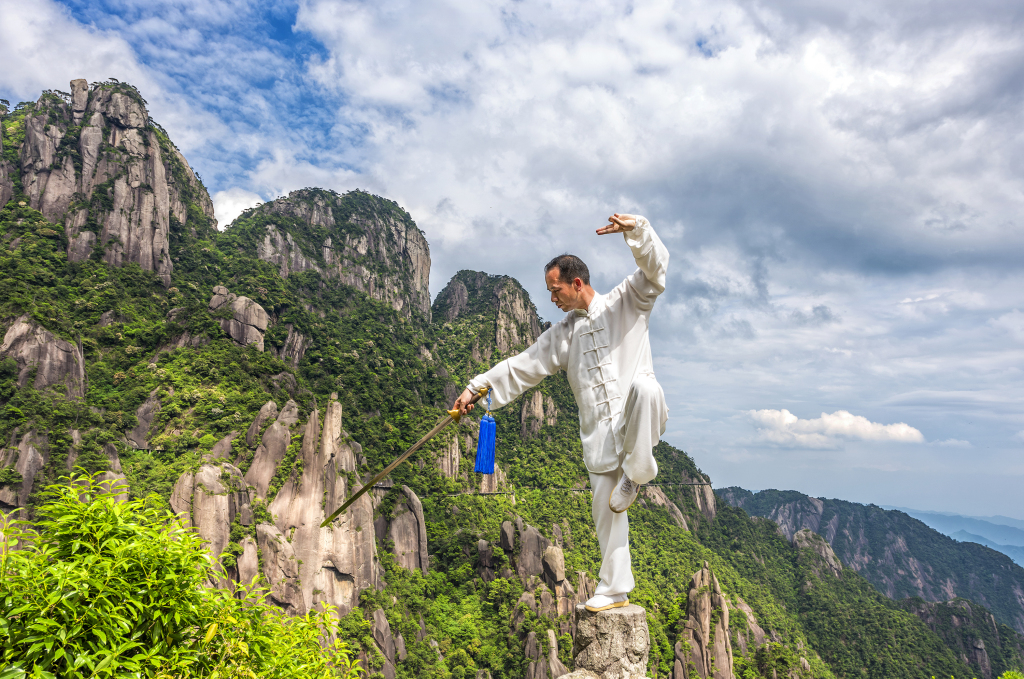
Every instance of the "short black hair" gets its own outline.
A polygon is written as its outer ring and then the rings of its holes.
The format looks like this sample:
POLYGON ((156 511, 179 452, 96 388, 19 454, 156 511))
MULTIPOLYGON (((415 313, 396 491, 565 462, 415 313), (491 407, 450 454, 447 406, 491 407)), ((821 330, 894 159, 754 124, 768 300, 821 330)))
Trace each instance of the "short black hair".
POLYGON ((588 266, 579 257, 569 254, 562 254, 552 259, 545 267, 545 275, 556 266, 559 270, 559 280, 564 283, 570 283, 578 277, 586 285, 590 285, 590 278, 588 266))

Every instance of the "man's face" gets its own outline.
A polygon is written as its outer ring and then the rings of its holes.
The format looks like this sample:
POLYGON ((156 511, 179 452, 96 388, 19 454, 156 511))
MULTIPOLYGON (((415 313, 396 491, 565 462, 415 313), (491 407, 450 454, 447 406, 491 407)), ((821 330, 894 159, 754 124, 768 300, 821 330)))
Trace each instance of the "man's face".
POLYGON ((577 278, 571 283, 567 283, 560 280, 560 271, 558 267, 554 267, 547 272, 545 277, 547 290, 551 293, 551 301, 562 311, 566 312, 580 307, 580 292, 583 286, 581 279, 577 278))

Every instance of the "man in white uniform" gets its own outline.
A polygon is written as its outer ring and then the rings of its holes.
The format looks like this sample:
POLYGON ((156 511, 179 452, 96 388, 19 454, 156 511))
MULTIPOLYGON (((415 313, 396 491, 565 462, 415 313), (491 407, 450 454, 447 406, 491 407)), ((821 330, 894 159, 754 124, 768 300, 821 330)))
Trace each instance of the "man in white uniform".
POLYGON ((583 452, 593 494, 592 513, 602 553, 599 585, 586 605, 591 612, 628 605, 627 595, 634 587, 628 540, 627 510, 637 496, 640 485, 651 481, 659 470, 651 451, 664 431, 668 412, 662 390, 654 375, 648 331, 650 313, 658 296, 664 291, 669 253, 644 217, 617 213, 596 234, 622 233, 639 268, 609 293, 600 295, 590 286, 589 271, 580 259, 569 254, 554 258, 545 268, 545 279, 552 301, 567 315, 544 332, 532 346, 475 377, 453 406, 464 413, 473 408, 467 405, 473 394, 489 386, 494 408, 500 408, 559 370, 565 370, 578 405, 583 452))

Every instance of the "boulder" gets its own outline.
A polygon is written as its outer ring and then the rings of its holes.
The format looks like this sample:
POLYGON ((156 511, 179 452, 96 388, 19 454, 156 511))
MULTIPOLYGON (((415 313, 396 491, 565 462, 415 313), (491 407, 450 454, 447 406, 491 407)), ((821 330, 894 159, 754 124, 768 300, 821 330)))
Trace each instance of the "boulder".
POLYGON ((427 540, 424 515, 421 502, 414 492, 406 486, 402 486, 403 500, 395 506, 394 515, 388 523, 386 530, 387 539, 393 542, 393 552, 399 564, 409 570, 421 570, 425 575, 428 571, 429 559, 427 552, 427 540))
POLYGON ((557 588, 558 584, 565 580, 565 573, 564 556, 562 548, 556 545, 551 545, 546 548, 543 554, 542 561, 544 577, 552 589, 557 588))
MULTIPOLYGON (((184 525, 193 527, 206 544, 215 562, 219 559, 230 539, 230 527, 237 515, 242 525, 251 524, 252 514, 249 492, 238 468, 226 463, 214 464, 207 463, 202 465, 194 474, 187 472, 180 477, 172 492, 171 505, 184 525)), ((227 573, 218 568, 217 582, 219 586, 230 586, 227 573)))
POLYGON ((245 537, 240 544, 242 550, 242 554, 238 556, 236 565, 238 582, 241 586, 248 587, 252 585, 254 580, 259 574, 259 566, 258 549, 256 541, 251 537, 245 537))
POLYGON ((210 310, 215 311, 228 305, 233 315, 229 318, 221 318, 220 323, 222 330, 238 343, 244 346, 251 344, 256 344, 259 351, 264 351, 264 331, 268 328, 269 317, 263 307, 250 298, 230 293, 224 286, 215 286, 209 305, 210 310))
POLYGON ((543 564, 542 560, 545 550, 552 545, 549 540, 541 535, 536 528, 528 524, 524 524, 520 531, 520 552, 517 565, 518 574, 524 585, 531 576, 543 574, 543 564))
POLYGON ((575 612, 576 634, 574 640, 574 663, 577 671, 567 675, 576 679, 599 677, 603 679, 639 679, 646 676, 650 643, 645 609, 632 604, 627 606, 595 613, 587 611, 583 605, 578 605, 575 612))
POLYGON ((14 357, 19 369, 18 384, 20 388, 26 385, 33 367, 36 371, 33 387, 40 390, 62 384, 68 398, 81 398, 85 392, 85 380, 84 361, 81 349, 76 345, 56 336, 46 329, 30 320, 28 315, 22 315, 8 328, 0 349, 0 357, 14 357))
POLYGON ((510 521, 504 521, 501 525, 499 542, 499 546, 505 551, 511 553, 514 549, 514 532, 512 524, 510 521))

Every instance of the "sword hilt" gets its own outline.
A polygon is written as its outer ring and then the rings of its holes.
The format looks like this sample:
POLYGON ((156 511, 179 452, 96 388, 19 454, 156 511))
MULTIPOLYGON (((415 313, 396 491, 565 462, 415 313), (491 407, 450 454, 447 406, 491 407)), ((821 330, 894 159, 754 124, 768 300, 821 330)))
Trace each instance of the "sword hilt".
MULTIPOLYGON (((470 401, 467 405, 473 405, 489 392, 490 388, 488 387, 483 387, 470 401)), ((462 415, 459 409, 455 409, 446 411, 452 418, 454 422, 459 423, 462 415)))

